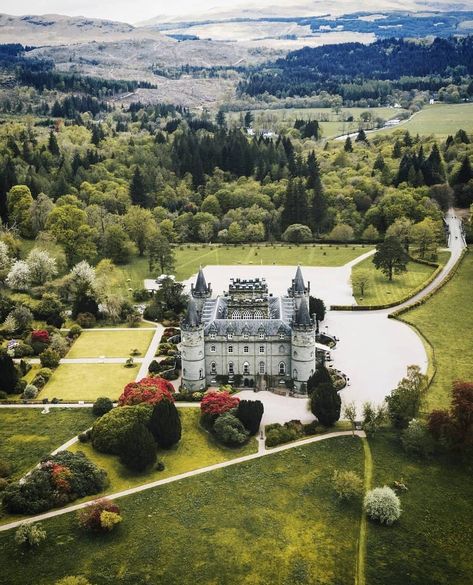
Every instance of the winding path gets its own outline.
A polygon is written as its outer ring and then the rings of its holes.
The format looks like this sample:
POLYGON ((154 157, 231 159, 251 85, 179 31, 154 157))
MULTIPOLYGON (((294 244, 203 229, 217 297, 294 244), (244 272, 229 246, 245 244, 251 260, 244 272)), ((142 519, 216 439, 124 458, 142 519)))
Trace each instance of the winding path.
MULTIPOLYGON (((338 437, 349 436, 353 435, 364 439, 366 434, 362 431, 340 431, 308 438, 302 440, 272 448, 268 451, 264 446, 263 441, 259 439, 258 451, 255 453, 187 472, 160 480, 147 483, 112 494, 106 495, 107 499, 116 499, 131 495, 157 487, 227 467, 257 459, 294 448, 338 437)), ((0 525, 0 532, 6 531, 18 527, 22 524, 28 524, 44 520, 80 510, 88 506, 91 501, 89 501, 54 510, 12 522, 0 525)))

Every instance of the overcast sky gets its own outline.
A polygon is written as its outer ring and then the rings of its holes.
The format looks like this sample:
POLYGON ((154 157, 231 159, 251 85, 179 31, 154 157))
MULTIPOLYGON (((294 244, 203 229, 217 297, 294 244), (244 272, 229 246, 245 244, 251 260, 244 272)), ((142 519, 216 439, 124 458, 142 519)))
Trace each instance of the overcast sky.
POLYGON ((81 15, 89 17, 103 18, 134 23, 160 15, 182 15, 199 13, 217 7, 222 10, 235 7, 244 4, 249 4, 248 0, 175 0, 171 1, 159 0, 18 0, 0 0, 0 12, 17 15, 32 14, 49 14, 54 13, 74 16, 81 15))

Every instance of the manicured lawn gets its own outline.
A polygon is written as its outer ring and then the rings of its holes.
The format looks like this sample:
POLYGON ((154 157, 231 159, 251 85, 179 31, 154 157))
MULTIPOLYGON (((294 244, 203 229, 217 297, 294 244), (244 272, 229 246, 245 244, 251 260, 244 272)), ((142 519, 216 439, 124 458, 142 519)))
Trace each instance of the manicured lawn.
MULTIPOLYGON (((272 247, 268 245, 244 245, 238 246, 198 245, 190 244, 176 247, 175 252, 176 265, 175 275, 178 280, 187 279, 198 271, 200 265, 262 264, 269 265, 296 265, 300 263, 307 266, 341 266, 373 248, 368 245, 315 245, 276 245, 272 247)), ((147 259, 135 256, 130 264, 121 267, 123 278, 117 289, 128 294, 128 287, 142 288, 144 279, 159 275, 149 273, 147 259)))
POLYGON ((450 393, 452 382, 458 379, 473 380, 473 308, 471 295, 473 279, 473 255, 470 250, 453 279, 423 305, 410 311, 402 316, 403 320, 416 325, 434 347, 437 372, 426 398, 424 408, 429 411, 435 408, 448 407, 450 400, 450 393))
MULTIPOLYGON (((441 137, 445 137, 450 134, 455 134, 460 128, 464 129, 467 133, 473 132, 473 103, 465 104, 437 104, 426 106, 408 122, 398 128, 404 131, 408 130, 413 135, 429 135, 433 134, 441 137)), ((382 134, 395 132, 396 127, 392 129, 380 131, 382 134)))
POLYGON ((368 540, 367 544, 366 585, 464 585, 473 583, 473 561, 471 555, 473 548, 473 485, 470 472, 464 465, 443 459, 439 461, 427 461, 410 458, 402 451, 395 434, 385 433, 370 441, 374 466, 373 482, 375 486, 389 485, 402 479, 409 489, 400 495, 403 512, 399 522, 390 527, 381 526, 368 521, 368 540))
POLYGON ((13 476, 18 477, 36 465, 40 459, 80 432, 91 426, 95 418, 89 408, 73 409, 65 409, 51 408, 49 414, 41 414, 41 409, 33 408, 18 408, 14 409, 0 409, 0 459, 7 459, 13 467, 13 476))
POLYGON ((141 583, 169 584, 282 585, 310 584, 331 585, 353 583, 360 515, 360 502, 347 505, 338 503, 331 486, 333 469, 352 469, 361 474, 363 469, 362 445, 358 439, 344 437, 298 448, 167 485, 119 500, 124 520, 117 530, 109 535, 95 536, 79 531, 73 513, 43 522, 49 537, 33 554, 21 555, 13 541, 13 531, 0 534, 0 556, 9 561, 2 563, 3 576, 10 585, 29 583, 49 585, 62 576, 82 574, 98 585, 117 583, 129 585, 141 583))
POLYGON ((111 357, 129 357, 132 349, 138 349, 141 355, 145 354, 151 341, 154 332, 145 330, 135 329, 131 329, 126 331, 83 331, 81 335, 75 342, 66 356, 68 358, 82 358, 111 357))
POLYGON ((40 393, 38 399, 47 398, 51 399, 55 397, 65 400, 80 400, 93 401, 100 396, 106 396, 116 401, 127 383, 135 379, 138 371, 137 367, 133 368, 126 368, 120 364, 61 364, 54 372, 52 377, 40 393))
POLYGON ((256 452, 258 447, 255 438, 242 448, 229 449, 220 445, 207 433, 199 427, 200 408, 179 408, 183 427, 182 438, 177 446, 169 450, 159 450, 158 457, 165 465, 165 470, 161 472, 153 470, 145 474, 134 474, 129 472, 120 462, 117 456, 102 454, 93 449, 90 443, 85 444, 79 443, 72 446, 70 450, 75 451, 81 450, 93 461, 108 472, 111 484, 106 493, 119 491, 145 483, 172 476, 185 472, 256 452))
MULTIPOLYGON (((366 289, 363 297, 360 296, 358 288, 354 291, 357 304, 362 305, 380 305, 395 302, 402 299, 428 279, 435 269, 429 266, 409 261, 406 272, 398 275, 394 275, 391 283, 388 279, 381 271, 376 269, 371 257, 352 267, 352 274, 362 271, 369 271, 372 279, 366 289)), ((440 252, 438 262, 442 264, 448 259, 450 252, 440 252)))

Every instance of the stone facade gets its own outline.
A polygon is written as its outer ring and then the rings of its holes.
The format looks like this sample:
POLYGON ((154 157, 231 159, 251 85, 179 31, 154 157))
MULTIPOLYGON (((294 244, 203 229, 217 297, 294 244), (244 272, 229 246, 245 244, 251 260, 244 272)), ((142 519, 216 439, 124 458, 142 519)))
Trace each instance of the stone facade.
POLYGON ((186 315, 181 324, 181 352, 183 373, 182 384, 189 391, 201 391, 210 385, 214 386, 228 381, 238 387, 274 390, 292 388, 296 394, 305 395, 307 379, 314 373, 316 365, 315 327, 308 310, 310 286, 305 286, 300 266, 286 296, 274 297, 270 294, 265 279, 246 280, 232 279, 227 293, 212 299, 211 286, 206 284, 204 275, 201 269, 195 285, 191 289, 191 297, 186 315))

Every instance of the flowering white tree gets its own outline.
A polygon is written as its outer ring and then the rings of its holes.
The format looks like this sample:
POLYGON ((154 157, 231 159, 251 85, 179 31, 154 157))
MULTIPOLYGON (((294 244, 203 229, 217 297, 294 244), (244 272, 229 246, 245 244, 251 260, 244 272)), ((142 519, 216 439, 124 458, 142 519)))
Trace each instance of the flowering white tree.
POLYGON ((379 487, 369 491, 364 498, 364 508, 366 513, 371 519, 379 521, 382 524, 391 525, 397 520, 398 520, 401 514, 401 506, 399 498, 391 487, 386 486, 382 487, 379 487))
POLYGON ((29 265, 23 260, 19 260, 14 263, 9 272, 7 276, 6 281, 7 286, 15 290, 28 290, 31 285, 31 273, 29 265))
POLYGON ((54 277, 58 272, 55 258, 54 258, 47 252, 43 250, 35 248, 29 254, 26 260, 26 262, 30 270, 31 280, 32 284, 41 285, 54 277))
POLYGON ((4 271, 9 269, 11 265, 12 261, 9 254, 9 248, 4 242, 0 241, 0 271, 4 271))
POLYGON ((73 293, 77 295, 91 294, 95 292, 96 286, 96 273, 94 268, 86 261, 81 261, 73 267, 69 275, 69 279, 73 293))

